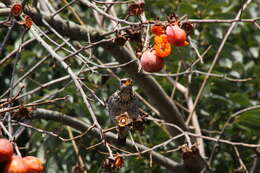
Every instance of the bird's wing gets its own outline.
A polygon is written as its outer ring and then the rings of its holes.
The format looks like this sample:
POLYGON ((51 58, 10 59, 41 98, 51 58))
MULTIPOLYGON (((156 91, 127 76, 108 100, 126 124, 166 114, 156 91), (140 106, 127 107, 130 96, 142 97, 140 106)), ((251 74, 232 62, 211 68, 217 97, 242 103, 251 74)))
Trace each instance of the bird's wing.
POLYGON ((107 101, 107 107, 109 114, 109 115, 112 119, 116 116, 117 116, 119 110, 118 105, 118 100, 119 98, 118 91, 117 91, 109 97, 107 101))
POLYGON ((132 99, 130 105, 129 103, 128 112, 131 117, 135 117, 136 118, 140 116, 140 114, 139 109, 140 105, 139 101, 135 95, 134 95, 132 99))

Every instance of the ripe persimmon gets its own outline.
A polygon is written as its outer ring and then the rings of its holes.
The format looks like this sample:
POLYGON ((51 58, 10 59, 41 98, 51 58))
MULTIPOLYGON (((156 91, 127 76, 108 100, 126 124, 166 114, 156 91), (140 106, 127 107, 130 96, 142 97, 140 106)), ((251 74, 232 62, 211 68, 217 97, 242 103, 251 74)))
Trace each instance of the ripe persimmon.
POLYGON ((22 157, 14 155, 13 155, 11 159, 11 160, 8 161, 5 166, 4 169, 3 173, 27 173, 28 169, 27 165, 22 158, 22 157))
POLYGON ((36 157, 32 156, 25 156, 27 157, 23 157, 23 159, 26 164, 28 168, 28 169, 27 173, 42 173, 44 169, 43 163, 36 157))
POLYGON ((150 50, 146 50, 141 57, 140 62, 143 69, 148 72, 156 72, 160 71, 163 67, 164 66, 164 62, 163 59, 157 56, 156 57, 156 53, 155 50, 149 49, 150 50))
POLYGON ((168 40, 172 45, 177 46, 184 46, 188 44, 185 44, 186 39, 187 41, 187 36, 186 32, 182 29, 176 24, 174 24, 167 26, 166 31, 166 32, 168 40))
POLYGON ((12 143, 7 140, 8 139, 2 138, 0 140, 0 162, 5 162, 10 160, 13 154, 13 148, 12 143))
POLYGON ((165 33, 165 29, 164 26, 160 25, 155 25, 151 27, 151 32, 156 35, 160 35, 165 33))

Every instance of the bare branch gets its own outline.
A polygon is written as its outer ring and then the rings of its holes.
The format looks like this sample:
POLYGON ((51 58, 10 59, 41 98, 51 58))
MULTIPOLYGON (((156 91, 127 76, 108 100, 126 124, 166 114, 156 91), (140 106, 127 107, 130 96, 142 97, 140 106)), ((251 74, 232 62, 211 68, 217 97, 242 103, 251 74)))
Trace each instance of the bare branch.
MULTIPOLYGON (((75 129, 83 132, 87 130, 91 125, 85 122, 80 121, 74 118, 71 118, 75 116, 68 116, 64 114, 54 111, 52 111, 44 109, 38 109, 34 111, 33 112, 32 118, 35 119, 42 119, 56 121, 56 122, 64 124, 74 128, 75 129)), ((166 157, 156 152, 152 151, 151 152, 154 161, 170 170, 175 171, 179 173, 189 173, 182 166, 166 157)), ((110 132, 106 132, 108 133, 105 133, 105 137, 115 143, 116 143, 117 135, 114 134, 110 132)), ((126 145, 127 143, 127 148, 131 151, 135 151, 135 147, 134 146, 130 140, 127 140, 126 145)), ((94 128, 89 132, 92 136, 96 136, 99 134, 99 130, 95 128, 94 128)), ((148 148, 140 144, 136 144, 140 151, 147 150, 148 148)), ((144 155, 148 160, 150 157, 149 153, 148 153, 144 155)))

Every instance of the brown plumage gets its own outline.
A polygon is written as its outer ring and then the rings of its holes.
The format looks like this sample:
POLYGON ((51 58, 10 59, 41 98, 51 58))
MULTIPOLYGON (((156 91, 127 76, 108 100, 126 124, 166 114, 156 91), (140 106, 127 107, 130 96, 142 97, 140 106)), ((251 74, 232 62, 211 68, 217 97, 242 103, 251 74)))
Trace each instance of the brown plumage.
POLYGON ((139 102, 132 90, 132 80, 127 78, 120 80, 120 89, 110 96, 107 102, 107 106, 110 118, 111 118, 113 122, 114 122, 119 126, 117 143, 119 144, 117 145, 124 145, 126 141, 126 138, 128 134, 129 127, 127 126, 123 127, 119 125, 117 120, 118 116, 125 115, 127 115, 131 122, 133 119, 137 119, 140 115, 139 108, 139 102))

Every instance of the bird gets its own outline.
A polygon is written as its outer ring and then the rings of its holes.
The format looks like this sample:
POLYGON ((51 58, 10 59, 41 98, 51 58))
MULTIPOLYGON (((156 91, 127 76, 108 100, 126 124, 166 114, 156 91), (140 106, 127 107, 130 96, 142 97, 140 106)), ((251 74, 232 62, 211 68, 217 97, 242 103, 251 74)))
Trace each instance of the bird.
POLYGON ((120 88, 116 91, 108 98, 107 102, 107 106, 110 118, 111 118, 114 123, 118 126, 118 130, 117 143, 120 147, 121 146, 125 145, 127 136, 130 129, 128 125, 140 117, 139 106, 139 101, 134 93, 132 88, 133 84, 133 83, 132 79, 128 78, 124 78, 120 80, 120 88))

